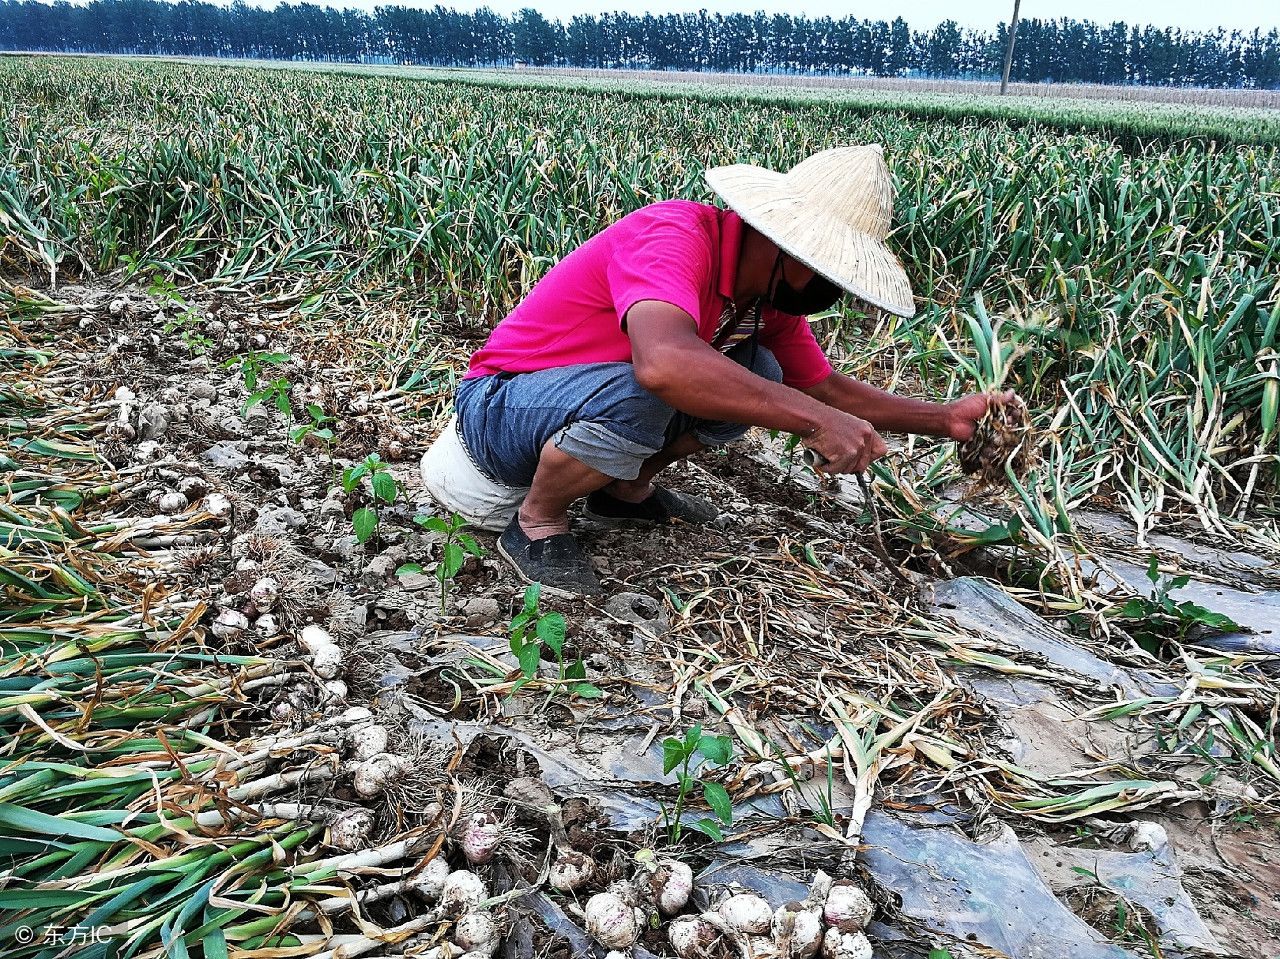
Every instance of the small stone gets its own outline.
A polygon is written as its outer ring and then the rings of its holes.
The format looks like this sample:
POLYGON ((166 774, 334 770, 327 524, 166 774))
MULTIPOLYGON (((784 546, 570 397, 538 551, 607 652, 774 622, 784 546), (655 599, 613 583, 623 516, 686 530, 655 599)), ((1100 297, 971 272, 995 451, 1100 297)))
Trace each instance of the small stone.
POLYGON ((362 580, 371 585, 375 585, 384 581, 392 575, 399 564, 399 560, 388 551, 375 557, 366 565, 362 575, 362 580))
POLYGON ((263 508, 259 513, 255 526, 255 532, 277 535, 281 535, 293 530, 304 528, 307 522, 305 516, 300 512, 289 507, 279 506, 269 506, 263 508))
POLYGON ((197 381, 189 385, 187 391, 187 395, 192 399, 206 400, 211 403, 217 400, 217 389, 213 384, 206 381, 197 381))
POLYGON ((439 582, 434 575, 423 573, 409 573, 396 577, 399 584, 407 593, 439 588, 439 582))
POLYGON ((244 451, 244 441, 223 441, 215 444, 204 451, 200 458, 216 468, 231 471, 237 471, 248 463, 248 459, 244 451))
POLYGON ((497 600, 490 597, 474 597, 465 603, 463 610, 467 618, 466 623, 468 627, 476 627, 490 624, 498 620, 502 613, 501 605, 497 600))
POLYGON ((165 456, 164 451, 160 444, 153 440, 147 440, 137 443, 131 455, 134 461, 140 463, 155 462, 160 460, 165 456))
POLYGON ((158 403, 148 403, 140 409, 138 416, 138 435, 145 440, 152 440, 161 438, 167 431, 170 425, 170 420, 166 408, 158 403))

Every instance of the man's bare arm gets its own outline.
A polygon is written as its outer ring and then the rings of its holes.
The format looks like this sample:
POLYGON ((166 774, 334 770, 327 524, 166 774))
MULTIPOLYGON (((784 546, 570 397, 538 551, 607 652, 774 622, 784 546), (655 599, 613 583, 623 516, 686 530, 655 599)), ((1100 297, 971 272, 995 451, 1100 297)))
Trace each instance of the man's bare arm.
POLYGON ((860 472, 886 451, 883 441, 866 420, 828 405, 802 392, 760 377, 721 354, 698 337, 693 319, 678 307, 659 301, 643 301, 630 308, 626 320, 636 378, 641 386, 670 406, 682 412, 704 419, 734 422, 795 433, 827 460, 830 472, 860 472))
POLYGON ((976 422, 986 411, 989 399, 982 395, 971 395, 949 403, 935 403, 896 395, 879 389, 838 372, 833 372, 830 376, 804 392, 818 401, 867 420, 878 430, 922 434, 964 441, 972 436, 976 422))

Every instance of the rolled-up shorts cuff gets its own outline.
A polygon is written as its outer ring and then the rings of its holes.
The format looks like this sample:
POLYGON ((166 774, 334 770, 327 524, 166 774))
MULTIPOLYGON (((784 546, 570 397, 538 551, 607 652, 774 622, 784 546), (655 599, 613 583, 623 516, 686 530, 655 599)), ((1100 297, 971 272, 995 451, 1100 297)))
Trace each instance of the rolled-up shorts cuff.
POLYGON ((615 479, 626 480, 636 479, 644 462, 659 451, 657 447, 646 446, 627 439, 597 422, 578 421, 567 425, 553 436, 555 447, 587 466, 615 479))
POLYGON ((727 445, 743 438, 751 427, 739 424, 710 422, 695 428, 692 432, 699 443, 708 448, 715 448, 727 445))

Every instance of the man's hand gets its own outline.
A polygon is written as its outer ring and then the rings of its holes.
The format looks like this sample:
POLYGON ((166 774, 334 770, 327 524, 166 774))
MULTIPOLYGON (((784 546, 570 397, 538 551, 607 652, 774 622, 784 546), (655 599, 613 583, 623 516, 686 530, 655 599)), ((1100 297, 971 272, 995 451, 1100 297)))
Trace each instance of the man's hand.
POLYGON ((1003 403, 1012 400, 1015 395, 1014 391, 1009 390, 999 394, 974 394, 946 404, 944 410, 947 436, 956 441, 963 442, 972 438, 977 424, 992 403, 1003 403))
POLYGON ((888 447, 870 423, 858 417, 830 408, 829 414, 813 432, 803 438, 804 445, 819 454, 825 460, 815 468, 830 474, 863 473, 871 463, 885 455, 888 447))

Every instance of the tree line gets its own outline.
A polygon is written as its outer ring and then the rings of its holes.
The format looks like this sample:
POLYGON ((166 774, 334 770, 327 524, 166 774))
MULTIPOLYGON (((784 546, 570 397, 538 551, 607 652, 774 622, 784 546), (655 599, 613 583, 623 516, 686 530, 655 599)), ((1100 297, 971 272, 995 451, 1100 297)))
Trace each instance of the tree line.
MULTIPOLYGON (((962 27, 950 19, 926 31, 912 30, 905 21, 816 18, 763 13, 720 15, 706 12, 639 16, 626 13, 575 16, 566 23, 548 19, 531 7, 507 18, 484 7, 471 13, 445 8, 378 7, 374 12, 286 3, 269 10, 235 0, 228 8, 199 0, 93 0, 85 4, 0 0, 0 49, 68 52, 185 55, 281 59, 412 63, 443 66, 546 65, 664 70, 766 72, 988 79, 1001 72, 1006 35, 1003 23, 990 31, 962 27)), ((1280 88, 1280 32, 1196 31, 1065 19, 1020 21, 1011 74, 1013 81, 1177 85, 1280 88)))

